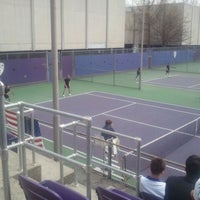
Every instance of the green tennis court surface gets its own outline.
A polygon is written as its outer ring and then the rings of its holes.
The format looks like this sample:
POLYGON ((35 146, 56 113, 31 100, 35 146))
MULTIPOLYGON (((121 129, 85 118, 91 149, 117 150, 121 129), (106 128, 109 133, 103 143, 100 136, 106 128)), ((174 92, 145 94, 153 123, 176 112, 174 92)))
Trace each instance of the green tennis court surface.
MULTIPOLYGON (((195 108, 200 108, 200 93, 199 89, 200 79, 197 75, 193 74, 185 74, 181 75, 180 72, 171 72, 170 76, 167 80, 164 70, 142 70, 142 81, 141 90, 138 89, 138 84, 135 79, 136 73, 135 71, 124 72, 118 74, 113 77, 113 74, 107 75, 96 76, 92 78, 84 78, 87 80, 72 80, 71 84, 72 94, 77 94, 94 91, 106 92, 119 95, 144 99, 150 100, 183 106, 195 108), (190 82, 187 86, 185 80, 193 81, 195 80, 194 84, 190 82), (193 87, 189 88, 186 87, 194 86, 199 88, 195 89, 193 87), (173 79, 173 85, 169 88, 168 84, 172 84, 173 79), (164 81, 167 83, 164 84, 160 81, 164 81), (180 76, 185 77, 180 80, 180 76), (113 86, 113 80, 116 83, 113 86)), ((53 99, 52 98, 52 83, 41 83, 37 84, 18 86, 14 86, 12 89, 13 94, 10 95, 12 102, 23 101, 33 103, 37 103, 53 99)), ((59 82, 59 90, 60 98, 63 88, 63 82, 61 79, 59 82)))

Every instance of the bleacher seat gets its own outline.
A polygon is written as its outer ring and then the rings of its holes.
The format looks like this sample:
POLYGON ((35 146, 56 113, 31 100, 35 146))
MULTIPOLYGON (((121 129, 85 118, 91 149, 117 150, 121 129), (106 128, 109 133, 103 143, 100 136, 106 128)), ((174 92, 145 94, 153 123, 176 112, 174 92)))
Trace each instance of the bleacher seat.
POLYGON ((144 192, 140 192, 140 195, 143 200, 162 200, 162 198, 160 198, 152 194, 151 194, 144 192))
POLYGON ((23 175, 19 175, 18 180, 19 178, 19 183, 24 192, 25 196, 27 200, 68 200, 66 199, 74 200, 88 200, 87 197, 86 197, 75 191, 63 185, 53 181, 47 180, 42 182, 38 182, 29 177, 23 175))
POLYGON ((98 195, 98 200, 140 200, 142 199, 136 196, 134 196, 122 191, 114 189, 108 189, 98 186, 96 189, 97 197, 98 195))

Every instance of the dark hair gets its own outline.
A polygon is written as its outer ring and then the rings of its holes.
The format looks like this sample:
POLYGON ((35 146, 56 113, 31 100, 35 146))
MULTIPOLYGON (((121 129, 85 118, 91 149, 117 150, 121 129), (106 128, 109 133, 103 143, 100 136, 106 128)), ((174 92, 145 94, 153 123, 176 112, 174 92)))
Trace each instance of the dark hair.
POLYGON ((152 173, 153 174, 158 175, 164 171, 166 167, 165 161, 161 158, 155 158, 151 160, 150 168, 152 173))
POLYGON ((185 167, 186 173, 188 176, 192 176, 193 177, 197 176, 197 178, 200 177, 200 157, 196 155, 193 155, 189 156, 186 160, 186 165, 185 167))
POLYGON ((110 120, 106 120, 105 123, 107 125, 111 125, 112 123, 112 121, 110 120))

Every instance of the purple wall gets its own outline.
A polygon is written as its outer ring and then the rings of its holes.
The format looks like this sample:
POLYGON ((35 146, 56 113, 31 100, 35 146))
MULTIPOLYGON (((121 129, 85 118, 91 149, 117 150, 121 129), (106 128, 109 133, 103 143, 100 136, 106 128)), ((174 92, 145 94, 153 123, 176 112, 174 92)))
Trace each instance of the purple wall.
POLYGON ((1 61, 4 63, 5 67, 5 69, 1 79, 4 83, 5 84, 13 85, 14 84, 19 84, 35 82, 44 81, 46 80, 46 59, 44 58, 27 58, 23 59, 19 58, 17 59, 12 59, 1 61))
POLYGON ((61 62, 62 70, 62 76, 63 78, 66 77, 67 74, 70 74, 72 77, 72 57, 70 56, 63 56, 62 59, 62 64, 61 62))
MULTIPOLYGON (((114 70, 119 71, 137 69, 140 65, 140 52, 132 53, 128 53, 106 54, 90 54, 80 55, 72 54, 72 52, 67 52, 66 56, 62 52, 59 52, 58 57, 58 63, 60 75, 59 79, 63 79, 68 74, 72 75, 77 76, 89 75, 94 74, 111 72, 114 70)), ((51 81, 53 76, 52 56, 51 52, 29 52, 21 53, 18 52, 14 53, 1 53, 1 58, 0 62, 3 62, 5 65, 5 70, 0 80, 7 84, 13 85, 16 84, 23 84, 35 82, 51 81)), ((166 63, 186 63, 194 61, 199 61, 200 55, 200 51, 197 49, 192 49, 176 50, 177 55, 174 59, 174 50, 159 50, 149 49, 148 51, 144 51, 143 56, 143 67, 145 68, 153 66, 154 67, 162 65, 166 65, 166 63)))

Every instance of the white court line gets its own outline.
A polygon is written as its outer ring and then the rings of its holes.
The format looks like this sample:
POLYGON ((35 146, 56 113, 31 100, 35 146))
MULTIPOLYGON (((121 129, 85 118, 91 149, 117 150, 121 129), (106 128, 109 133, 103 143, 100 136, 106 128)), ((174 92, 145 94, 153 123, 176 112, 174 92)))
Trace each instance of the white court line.
MULTIPOLYGON (((175 109, 162 107, 160 106, 152 105, 141 103, 136 103, 138 104, 147 106, 161 109, 171 111, 173 111, 186 114, 195 115, 196 116, 200 116, 200 114, 196 113, 186 112, 188 111, 183 111, 175 109)), ((161 102, 160 104, 162 104, 161 102)))
MULTIPOLYGON (((94 94, 90 93, 89 95, 103 98, 108 99, 120 101, 122 102, 133 103, 133 101, 120 99, 121 98, 109 97, 107 96, 94 94)), ((101 92, 100 91, 100 93, 101 93, 101 92)))
POLYGON ((192 88, 198 86, 200 86, 200 84, 196 84, 194 85, 188 86, 188 88, 192 88))
MULTIPOLYGON (((62 97, 59 97, 59 100, 62 100, 68 98, 76 97, 77 96, 88 95, 92 92, 84 92, 86 93, 82 93, 74 95, 62 97)), ((42 101, 44 102, 35 103, 35 105, 46 103, 52 102, 53 101, 51 98, 50 100, 42 101)))
MULTIPOLYGON (((188 112, 187 111, 183 111, 175 109, 163 107, 155 105, 145 104, 147 103, 134 102, 133 106, 134 105, 136 104, 141 105, 145 105, 145 106, 157 108, 170 111, 175 111, 180 113, 189 114, 197 116, 199 116, 200 114, 188 112)), ((100 95, 92 94, 88 94, 90 95, 103 98, 107 99, 116 100, 124 102, 133 103, 133 102, 129 100, 125 100, 117 98, 112 97, 108 97, 100 95)), ((161 104, 163 103, 160 102, 155 102, 161 104)), ((148 101, 146 100, 142 99, 144 101, 148 101)), ((165 105, 169 105, 171 104, 167 104, 165 105)), ((176 106, 178 105, 173 105, 176 106)))
MULTIPOLYGON (((151 142, 144 144, 146 145, 141 146, 141 149, 151 144, 152 144, 161 139, 177 131, 184 127, 185 127, 193 122, 194 122, 198 119, 200 119, 200 117, 196 119, 191 121, 186 124, 183 125, 173 130, 172 130, 168 133, 159 137, 154 140, 150 141, 151 142)), ((189 135, 191 136, 191 134, 186 134, 189 135)))
POLYGON ((102 114, 108 116, 122 120, 136 123, 138 124, 147 126, 160 129, 163 130, 172 131, 172 129, 161 127, 154 125, 141 122, 133 120, 132 120, 125 118, 120 117, 112 115, 105 113, 107 114, 102 114))
POLYGON ((136 97, 125 96, 118 94, 113 94, 106 92, 92 91, 94 92, 90 92, 92 93, 96 92, 107 95, 111 95, 115 96, 113 95, 118 96, 124 98, 124 97, 126 98, 130 98, 138 100, 143 101, 154 103, 166 105, 178 107, 182 108, 187 109, 199 110, 200 112, 200 109, 186 106, 176 105, 178 104, 165 103, 157 101, 146 99, 144 99, 136 97))
POLYGON ((105 115, 107 113, 118 110, 129 107, 130 106, 137 104, 133 102, 133 103, 119 107, 112 109, 102 113, 94 115, 91 117, 96 117, 101 115, 105 115))
MULTIPOLYGON (((146 83, 153 81, 165 79, 167 79, 171 77, 176 77, 181 75, 170 75, 169 77, 165 76, 166 77, 162 77, 151 79, 149 79, 141 82, 146 83)), ((159 83, 158 82, 158 84, 159 84, 159 83)))

